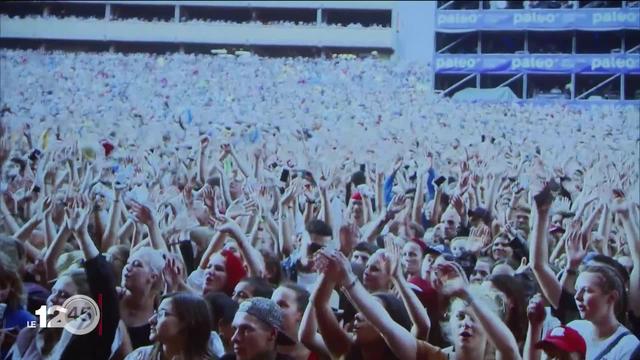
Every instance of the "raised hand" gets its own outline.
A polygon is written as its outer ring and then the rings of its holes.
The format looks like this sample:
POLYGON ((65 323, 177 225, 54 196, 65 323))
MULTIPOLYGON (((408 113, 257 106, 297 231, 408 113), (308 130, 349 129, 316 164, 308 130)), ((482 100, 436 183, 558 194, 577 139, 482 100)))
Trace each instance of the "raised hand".
POLYGON ((200 138, 200 148, 201 150, 205 150, 208 146, 210 141, 208 136, 205 135, 200 138))
POLYGON ((180 283, 184 283, 185 273, 184 269, 179 262, 173 256, 169 256, 166 260, 164 265, 163 272, 165 283, 165 292, 173 292, 178 291, 180 283))
POLYGON ((455 195, 451 197, 450 203, 461 217, 464 215, 464 203, 460 195, 455 195))
POLYGON ((39 217, 43 220, 48 217, 51 213, 53 209, 53 202, 51 196, 46 196, 43 200, 40 208, 38 213, 39 217))
POLYGON ((470 230, 469 239, 469 243, 480 243, 483 247, 489 245, 491 242, 491 230, 488 226, 484 224, 480 224, 480 226, 474 227, 470 230))
POLYGON ((539 292, 530 299, 527 309, 527 317, 529 321, 532 325, 541 325, 544 321, 546 317, 546 313, 544 307, 544 301, 542 296, 539 292))
POLYGON ((384 240, 386 257, 389 263, 390 267, 390 274, 397 279, 399 279, 403 276, 402 271, 402 266, 400 266, 401 260, 401 250, 399 246, 395 242, 392 237, 388 236, 384 240))
POLYGON ((287 205, 291 203, 300 193, 302 189, 302 183, 297 179, 296 179, 289 185, 280 201, 282 205, 287 205))
POLYGON ((215 197, 217 189, 212 188, 209 184, 207 184, 203 187, 202 196, 205 207, 212 213, 215 211, 215 197))
POLYGON ((87 230, 90 215, 92 211, 92 203, 87 195, 82 195, 77 197, 73 200, 72 204, 65 209, 67 226, 73 233, 77 233, 86 232, 87 230))
POLYGON ((405 196, 402 194, 398 194, 396 195, 395 195, 390 203, 387 208, 387 216, 392 217, 399 213, 400 212, 406 207, 405 196))
POLYGON ((151 210, 146 206, 133 200, 129 203, 131 203, 131 212, 133 217, 135 221, 146 225, 152 227, 154 219, 151 210))
POLYGON ((565 251, 567 256, 568 266, 572 269, 576 269, 582 262, 587 253, 587 251, 589 244, 589 240, 588 235, 580 232, 580 226, 573 226, 566 240, 565 245, 565 251))
POLYGON ((443 287, 442 292, 447 296, 451 296, 458 297, 463 299, 467 298, 468 281, 463 271, 460 266, 453 262, 446 262, 437 267, 436 271, 442 274, 441 277, 443 280, 443 287))

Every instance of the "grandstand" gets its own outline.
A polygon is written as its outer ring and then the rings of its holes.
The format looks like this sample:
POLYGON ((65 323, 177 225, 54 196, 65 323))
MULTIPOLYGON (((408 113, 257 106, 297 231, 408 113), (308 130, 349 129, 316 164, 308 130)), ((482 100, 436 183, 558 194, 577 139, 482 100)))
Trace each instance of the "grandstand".
POLYGON ((483 2, 463 1, 439 1, 436 15, 435 88, 447 96, 463 88, 483 89, 508 86, 515 95, 523 99, 560 99, 583 100, 587 99, 640 100, 640 10, 636 1, 488 1, 483 2))
POLYGON ((224 53, 228 56, 247 52, 266 57, 329 57, 343 55, 363 57, 374 56, 424 64, 433 73, 431 87, 442 96, 451 96, 463 90, 498 89, 512 99, 543 100, 640 100, 640 12, 637 1, 442 1, 437 2, 391 1, 232 1, 16 1, 0 3, 0 47, 10 48, 94 52, 201 53, 224 53))
POLYGON ((215 47, 247 50, 266 56, 287 56, 292 55, 317 56, 346 51, 357 54, 374 51, 382 55, 393 52, 394 42, 393 22, 394 18, 393 3, 389 1, 373 1, 369 2, 269 1, 92 1, 20 2, 0 3, 2 43, 4 47, 31 47, 50 49, 74 47, 91 51, 196 52, 206 52, 215 47))

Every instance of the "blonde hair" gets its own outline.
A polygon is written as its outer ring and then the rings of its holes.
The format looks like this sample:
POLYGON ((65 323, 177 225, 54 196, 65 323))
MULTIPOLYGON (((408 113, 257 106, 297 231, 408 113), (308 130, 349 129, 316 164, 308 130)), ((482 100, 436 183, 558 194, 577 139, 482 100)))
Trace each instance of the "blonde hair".
POLYGON ((138 249, 133 252, 130 257, 136 256, 140 258, 150 269, 152 273, 157 275, 157 279, 152 285, 152 291, 160 293, 162 292, 164 283, 162 274, 165 263, 164 255, 161 251, 154 249, 150 247, 143 247, 138 249))

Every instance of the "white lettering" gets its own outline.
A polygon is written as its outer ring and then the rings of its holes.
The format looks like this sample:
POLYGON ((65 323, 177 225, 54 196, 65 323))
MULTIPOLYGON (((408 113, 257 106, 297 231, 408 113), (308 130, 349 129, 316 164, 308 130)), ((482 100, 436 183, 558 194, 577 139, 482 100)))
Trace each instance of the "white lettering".
POLYGON ((608 11, 604 12, 597 12, 592 14, 592 24, 597 25, 601 23, 620 23, 630 23, 637 24, 640 20, 640 13, 631 11, 630 12, 616 11, 608 11))
POLYGON ((552 24, 556 22, 556 14, 550 13, 526 12, 524 13, 518 13, 514 14, 513 21, 513 25, 530 24, 552 24))
POLYGON ((467 14, 456 12, 452 14, 445 14, 441 13, 438 15, 437 22, 438 25, 449 24, 476 24, 478 21, 478 14, 467 14))
POLYGON ((512 60, 512 65, 511 65, 513 69, 527 68, 532 69, 530 68, 541 69, 552 69, 555 62, 553 58, 546 58, 527 57, 523 58, 516 58, 512 60))
POLYGON ((438 58, 436 61, 436 69, 446 69, 455 68, 472 69, 476 67, 477 62, 475 58, 462 58, 450 57, 448 58, 438 58))
POLYGON ((640 69, 640 58, 624 57, 594 57, 591 62, 591 70, 600 69, 640 69))

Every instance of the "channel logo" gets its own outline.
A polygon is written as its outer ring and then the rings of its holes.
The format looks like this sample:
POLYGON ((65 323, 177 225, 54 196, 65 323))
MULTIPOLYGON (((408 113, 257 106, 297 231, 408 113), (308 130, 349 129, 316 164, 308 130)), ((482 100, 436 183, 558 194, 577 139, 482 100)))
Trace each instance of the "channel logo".
POLYGON ((28 322, 26 327, 33 328, 38 326, 41 328, 63 328, 72 334, 77 335, 84 335, 89 333, 97 327, 100 321, 100 309, 94 300, 88 296, 80 295, 75 295, 70 297, 64 302, 62 306, 57 305, 50 307, 43 305, 34 313, 38 318, 38 324, 36 321, 28 322))

